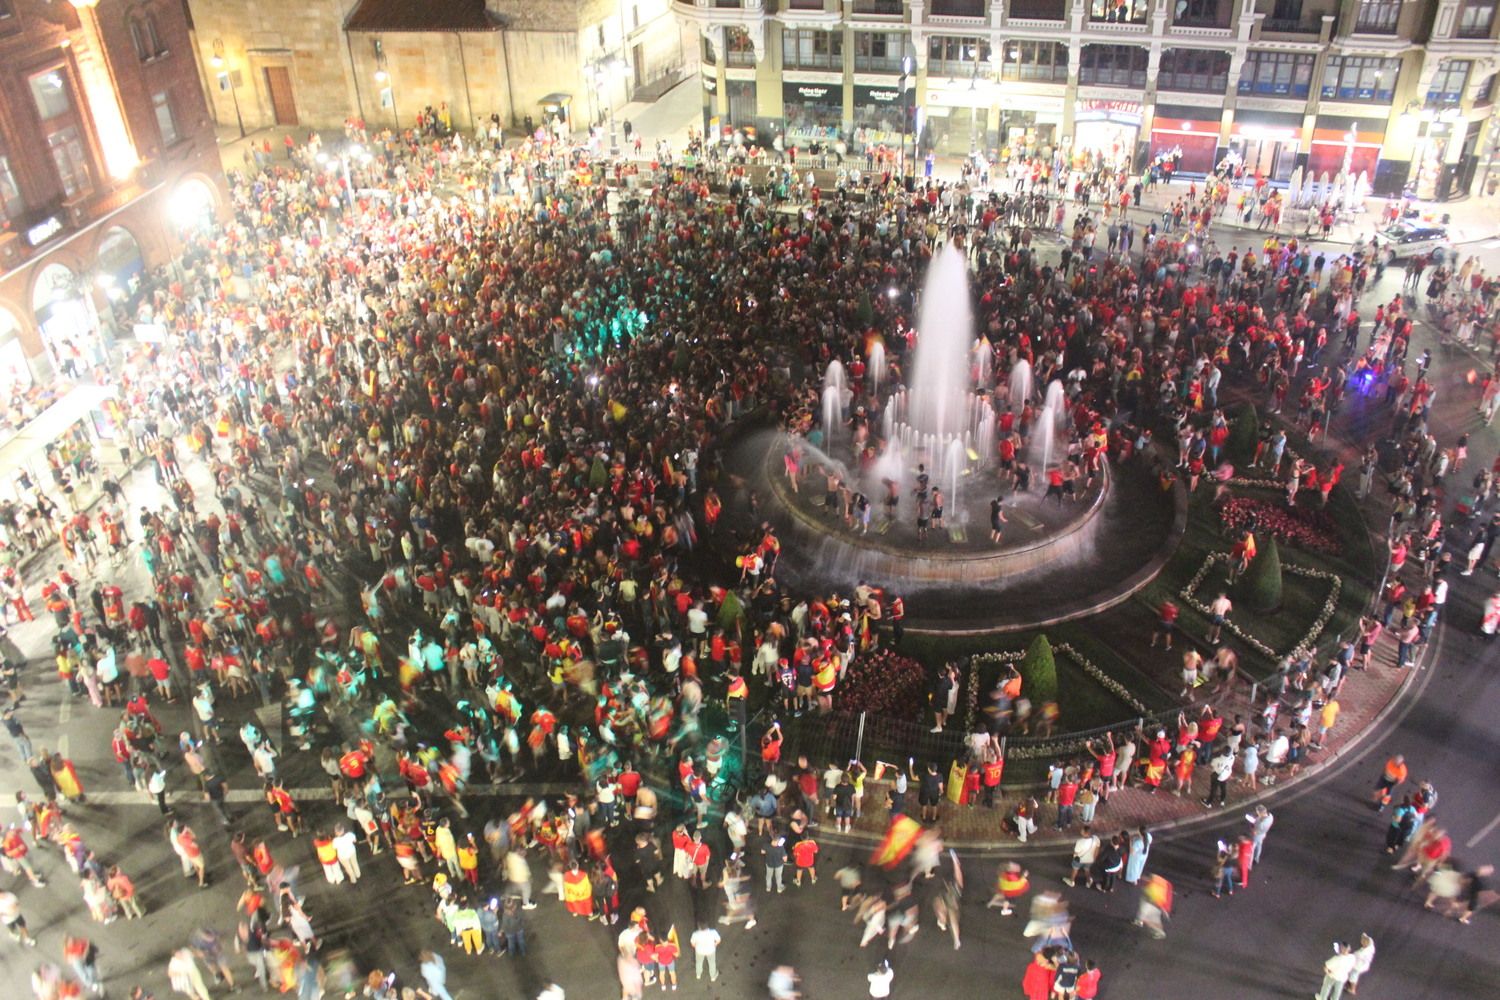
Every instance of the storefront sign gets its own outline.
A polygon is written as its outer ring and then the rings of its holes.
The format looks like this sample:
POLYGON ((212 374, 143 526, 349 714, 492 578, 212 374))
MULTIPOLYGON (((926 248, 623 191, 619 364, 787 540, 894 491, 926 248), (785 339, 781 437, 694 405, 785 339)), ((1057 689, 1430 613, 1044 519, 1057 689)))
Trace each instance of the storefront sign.
POLYGON ((1075 116, 1075 122, 1096 122, 1105 121, 1117 124, 1139 127, 1142 120, 1142 105, 1138 102, 1089 99, 1077 101, 1075 116))
POLYGON ((842 104, 842 86, 827 84, 783 83, 784 102, 796 104, 842 104))
POLYGON ((856 105, 872 104, 889 105, 898 103, 902 97, 902 92, 899 88, 889 87, 854 86, 854 101, 856 105))
POLYGON ((51 216, 27 230, 26 237, 28 244, 33 247, 40 245, 59 233, 63 227, 61 219, 57 216, 51 216))

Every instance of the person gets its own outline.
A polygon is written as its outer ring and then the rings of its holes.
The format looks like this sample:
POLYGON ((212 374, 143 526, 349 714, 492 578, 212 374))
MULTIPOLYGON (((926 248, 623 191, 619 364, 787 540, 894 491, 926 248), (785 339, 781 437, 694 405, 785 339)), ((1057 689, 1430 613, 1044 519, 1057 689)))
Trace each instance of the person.
POLYGON ((1093 959, 1086 961, 1083 973, 1079 976, 1076 994, 1077 1000, 1096 1000, 1099 994, 1100 984, 1102 973, 1093 959))
POLYGON ((767 893, 772 892, 773 884, 777 893, 784 893, 784 869, 788 853, 784 836, 776 835, 762 850, 766 876, 765 880, 767 893))
POLYGON ((1056 967, 1049 953, 1050 949, 1041 949, 1034 953, 1031 961, 1024 970, 1021 986, 1024 997, 1028 1000, 1051 1000, 1056 974, 1056 967))
POLYGON ((1265 840, 1275 821, 1275 817, 1264 804, 1258 804, 1252 813, 1245 815, 1246 821, 1251 824, 1252 853, 1251 858, 1252 863, 1259 864, 1265 840))
POLYGON ((24 916, 21 912, 19 898, 8 890, 0 889, 0 921, 13 939, 27 947, 36 947, 36 942, 29 932, 24 916))
POLYGON ((705 925, 697 928, 690 937, 690 944, 694 951, 695 961, 695 979, 702 981, 705 965, 708 969, 710 982, 716 982, 718 978, 717 959, 717 951, 722 939, 718 931, 711 926, 705 925))
POLYGON ((182 947, 173 952, 169 960, 167 970, 169 981, 174 991, 182 994, 190 1000, 212 1000, 210 992, 190 948, 182 947))
POLYGON ((768 978, 767 984, 770 1000, 800 1000, 801 996, 800 988, 800 978, 794 968, 789 965, 782 964, 774 967, 768 978))
POLYGON ((888 998, 891 994, 894 973, 888 959, 882 961, 878 967, 867 975, 869 986, 869 997, 874 998, 888 998))
POLYGON ((1352 949, 1344 942, 1335 942, 1332 955, 1323 963, 1323 977, 1321 987, 1316 995, 1316 1000, 1339 1000, 1343 993, 1348 979, 1352 972, 1356 961, 1352 949))
POLYGON ((1375 956, 1376 948, 1372 937, 1367 933, 1362 933, 1360 938, 1359 945, 1353 952, 1353 961, 1347 981, 1346 990, 1351 996, 1357 994, 1357 986, 1361 977, 1370 970, 1375 956))
POLYGON ((1029 874, 1018 862, 1008 861, 1002 864, 997 877, 996 891, 987 904, 987 908, 993 908, 998 904, 1001 908, 1001 916, 1008 916, 1014 914, 1013 903, 1023 897, 1029 886, 1029 874))
POLYGON ((425 985, 426 992, 437 1000, 453 1000, 446 986, 447 965, 441 956, 424 948, 418 955, 419 971, 425 985))
POLYGON ((1234 892, 1234 875, 1233 860, 1234 856, 1227 845, 1220 841, 1216 853, 1215 859, 1210 871, 1210 879, 1212 887, 1211 895, 1216 899, 1225 894, 1232 896, 1234 892))
POLYGON ((1404 783, 1407 777, 1408 769, 1402 754, 1395 754, 1386 761, 1375 787, 1372 800, 1372 806, 1378 812, 1383 811, 1386 806, 1390 805, 1394 790, 1404 783))
POLYGON ((1160 875, 1152 875, 1147 878, 1142 886, 1137 917, 1134 921, 1135 926, 1144 926, 1158 939, 1164 938, 1166 934, 1163 924, 1170 916, 1172 905, 1172 884, 1160 875))

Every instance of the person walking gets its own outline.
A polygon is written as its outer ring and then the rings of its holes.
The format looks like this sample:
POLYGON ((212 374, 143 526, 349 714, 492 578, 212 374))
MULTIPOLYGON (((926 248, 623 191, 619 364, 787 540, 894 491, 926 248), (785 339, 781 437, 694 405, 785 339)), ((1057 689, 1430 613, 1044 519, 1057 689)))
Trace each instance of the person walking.
POLYGON ((187 946, 174 951, 168 963, 167 972, 170 984, 175 992, 183 994, 190 1000, 212 1000, 210 992, 191 950, 187 946))
POLYGON ((7 890, 0 890, 0 921, 13 939, 27 947, 36 947, 35 939, 30 935, 24 915, 21 913, 19 899, 15 894, 7 890))
POLYGON ((454 1000, 446 987, 447 965, 441 956, 429 950, 424 949, 419 954, 419 972, 425 985, 426 992, 436 1000, 454 1000))
POLYGON ((1144 872, 1144 868, 1148 860, 1153 837, 1143 824, 1131 835, 1128 847, 1126 864, 1123 881, 1133 886, 1138 884, 1144 872))
POLYGON ((1355 966, 1355 958, 1352 949, 1345 943, 1335 942, 1333 954, 1323 964, 1323 979, 1321 987, 1316 995, 1316 1000, 1339 1000, 1343 993, 1347 982, 1355 966))

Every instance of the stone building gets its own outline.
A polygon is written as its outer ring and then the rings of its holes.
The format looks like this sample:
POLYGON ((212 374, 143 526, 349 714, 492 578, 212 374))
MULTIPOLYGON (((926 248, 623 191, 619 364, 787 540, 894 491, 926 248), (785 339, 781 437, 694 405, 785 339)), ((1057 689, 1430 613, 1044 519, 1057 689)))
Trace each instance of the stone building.
POLYGON ((498 114, 509 125, 544 118, 549 105, 564 107, 578 121, 602 117, 607 108, 668 85, 696 67, 696 35, 671 16, 670 0, 227 0, 189 0, 206 93, 217 121, 251 130, 274 125, 337 127, 352 113, 372 124, 410 126, 421 109, 446 105, 455 127, 468 129, 475 120, 498 114))
POLYGON ((1496 0, 673 0, 677 16, 700 33, 705 126, 751 127, 794 143, 841 142, 853 148, 907 141, 942 155, 1056 144, 1121 153, 1138 169, 1163 152, 1181 150, 1182 172, 1202 174, 1230 154, 1279 183, 1300 166, 1313 173, 1365 172, 1378 193, 1397 193, 1410 181, 1421 198, 1450 198, 1466 193, 1483 178, 1497 149, 1493 118, 1500 23, 1496 0))

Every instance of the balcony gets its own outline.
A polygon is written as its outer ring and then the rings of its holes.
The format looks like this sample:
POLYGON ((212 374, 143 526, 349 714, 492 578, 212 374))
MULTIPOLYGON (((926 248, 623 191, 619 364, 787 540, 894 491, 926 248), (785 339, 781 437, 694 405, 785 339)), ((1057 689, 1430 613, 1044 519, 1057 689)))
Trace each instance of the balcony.
MULTIPOLYGON (((1279 18, 1267 17, 1260 24, 1261 35, 1299 36, 1298 40, 1310 40, 1323 37, 1324 15, 1315 13, 1304 13, 1300 18, 1279 18)), ((1338 29, 1336 16, 1330 24, 1329 38, 1338 29)))
POLYGON ((783 10, 820 12, 825 9, 824 0, 781 0, 780 6, 783 10))
POLYGON ((931 15, 942 17, 956 17, 979 18, 985 17, 986 0, 931 0, 929 11, 931 15))
POLYGON ((1092 0, 1089 9, 1090 13, 1089 20, 1091 24, 1120 24, 1143 25, 1147 22, 1148 8, 1147 0, 1092 0))
POLYGON ((1213 29, 1228 29, 1231 24, 1231 9, 1227 3, 1221 3, 1212 7, 1188 3, 1185 10, 1173 17, 1172 22, 1174 26, 1188 28, 1213 29))
POLYGON ((1009 19, 1051 21, 1062 22, 1066 15, 1066 0, 1012 0, 1009 9, 1009 19))
POLYGON ((888 16, 904 16, 904 5, 903 0, 855 0, 853 7, 854 14, 859 15, 888 16))

